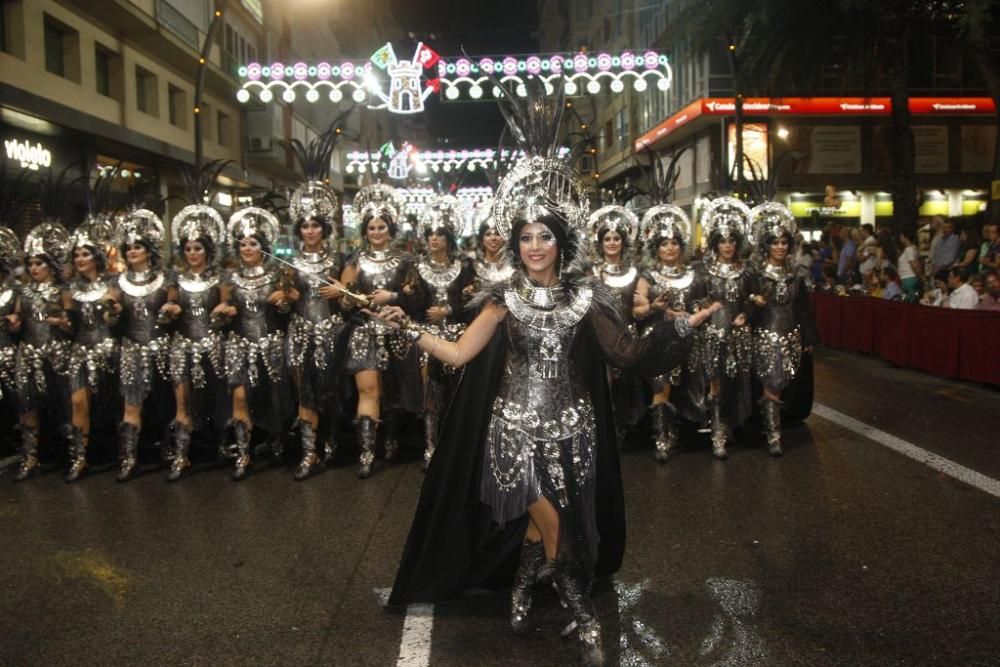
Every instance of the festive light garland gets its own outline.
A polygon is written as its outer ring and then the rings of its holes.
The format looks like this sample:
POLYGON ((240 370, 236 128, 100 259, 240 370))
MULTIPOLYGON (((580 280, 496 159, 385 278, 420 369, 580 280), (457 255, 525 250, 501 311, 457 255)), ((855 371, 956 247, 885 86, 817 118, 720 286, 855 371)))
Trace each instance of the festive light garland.
POLYGON ((559 53, 516 56, 442 58, 421 42, 410 61, 396 59, 390 43, 383 46, 367 61, 322 62, 315 64, 300 62, 289 65, 279 62, 270 64, 252 63, 240 67, 238 73, 243 82, 236 95, 239 102, 248 103, 255 93, 260 102, 270 103, 278 92, 285 103, 295 102, 301 93, 307 102, 317 102, 324 97, 337 104, 346 98, 374 109, 387 109, 395 113, 409 114, 423 112, 423 103, 430 93, 440 91, 445 100, 478 99, 488 96, 496 97, 501 93, 489 80, 489 74, 512 86, 516 96, 525 97, 524 81, 529 75, 541 78, 552 92, 554 79, 562 79, 567 96, 622 93, 628 84, 635 92, 643 92, 652 85, 662 92, 668 91, 672 82, 672 71, 666 55, 650 50, 642 52, 624 51, 618 54, 559 53))
MULTIPOLYGON (((346 174, 354 174, 379 173, 381 169, 380 162, 388 157, 388 164, 386 171, 389 177, 396 180, 405 180, 415 170, 417 177, 442 172, 446 173, 463 169, 471 172, 492 167, 497 159, 497 149, 422 150, 418 150, 406 142, 398 151, 391 144, 387 144, 378 151, 352 151, 347 153, 346 174)), ((524 154, 521 150, 513 151, 504 148, 500 154, 500 159, 504 161, 515 159, 524 154)), ((558 156, 563 157, 569 153, 569 148, 561 147, 558 156)))
MULTIPOLYGON (((491 187, 481 186, 483 187, 460 187, 454 193, 463 204, 468 212, 468 216, 463 227, 461 235, 466 236, 472 233, 472 227, 475 208, 482 203, 487 201, 494 195, 491 187)), ((424 188, 418 187, 416 188, 396 188, 396 195, 403 204, 402 209, 404 215, 411 215, 419 216, 428 202, 438 195, 437 191, 429 187, 424 188)), ((344 217, 345 225, 352 228, 356 227, 359 223, 350 204, 344 204, 344 217)))

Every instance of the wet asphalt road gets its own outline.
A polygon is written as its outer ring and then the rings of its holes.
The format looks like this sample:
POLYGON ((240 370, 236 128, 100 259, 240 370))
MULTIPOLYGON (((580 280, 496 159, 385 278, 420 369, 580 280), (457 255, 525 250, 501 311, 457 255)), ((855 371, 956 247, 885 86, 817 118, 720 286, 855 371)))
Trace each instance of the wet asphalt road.
MULTIPOLYGON (((0 665, 361 665, 428 664, 419 658, 430 640, 429 665, 567 665, 576 661, 576 645, 557 635, 565 619, 553 595, 541 595, 538 632, 518 639, 507 630, 507 596, 481 595, 434 607, 432 616, 381 609, 378 590, 390 586, 423 476, 415 462, 381 468, 369 481, 359 481, 347 461, 303 483, 291 482, 291 468, 261 463, 247 482, 235 484, 207 459, 192 476, 176 486, 165 483, 162 468, 119 486, 108 468, 68 487, 56 470, 15 486, 8 468, 0 477, 0 619, 0 665)), ((653 463, 650 448, 628 447, 623 453, 630 541, 622 571, 594 593, 613 665, 1000 665, 1000 500, 816 415, 786 431, 786 456, 774 461, 758 445, 733 447, 730 461, 714 462, 697 434, 666 466, 653 463)), ((821 350, 816 358, 816 401, 991 478, 1000 479, 997 429, 1000 393, 967 384, 946 382, 853 355, 821 350)))

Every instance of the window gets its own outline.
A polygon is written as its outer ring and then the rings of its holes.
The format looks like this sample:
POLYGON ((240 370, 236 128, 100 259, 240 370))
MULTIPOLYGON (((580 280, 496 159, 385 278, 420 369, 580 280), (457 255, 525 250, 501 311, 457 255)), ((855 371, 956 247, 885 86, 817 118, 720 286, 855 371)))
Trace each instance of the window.
POLYGON ((44 46, 46 71, 75 82, 80 83, 80 63, 79 32, 45 14, 44 19, 44 46))
POLYGON ((213 110, 210 105, 203 102, 200 106, 199 115, 201 126, 203 139, 206 141, 211 141, 214 139, 213 126, 213 110))
POLYGON ((65 77, 65 56, 64 49, 63 34, 61 30, 51 22, 46 21, 44 27, 44 38, 46 70, 61 77, 65 77))
POLYGON ((235 148, 236 139, 234 119, 229 115, 219 110, 217 117, 217 132, 219 144, 227 148, 235 148))
POLYGON ((98 93, 105 96, 111 97, 110 76, 110 55, 98 46, 95 50, 95 66, 96 88, 98 93))
POLYGON ((136 66, 135 74, 136 94, 137 108, 141 111, 159 118, 159 108, 157 84, 157 76, 139 66, 136 66))
POLYGON ((615 119, 615 133, 617 143, 621 146, 625 145, 629 140, 629 123, 627 109, 623 108, 617 112, 615 119))
POLYGON ((188 123, 188 111, 187 94, 183 89, 168 83, 169 123, 182 129, 187 129, 188 123))
POLYGON ((612 121, 608 120, 605 125, 604 132, 604 148, 610 148, 613 146, 614 142, 613 130, 612 121))

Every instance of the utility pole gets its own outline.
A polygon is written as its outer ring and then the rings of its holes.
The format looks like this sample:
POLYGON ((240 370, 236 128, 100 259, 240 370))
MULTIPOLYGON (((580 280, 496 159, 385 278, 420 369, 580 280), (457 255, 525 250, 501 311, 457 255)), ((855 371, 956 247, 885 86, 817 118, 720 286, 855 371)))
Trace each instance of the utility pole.
POLYGON ((195 173, 200 174, 204 163, 203 140, 201 117, 202 94, 204 86, 205 72, 212 45, 216 34, 222 25, 224 10, 228 0, 217 0, 213 18, 209 26, 199 58, 195 86, 193 111, 194 115, 194 131, 195 173))

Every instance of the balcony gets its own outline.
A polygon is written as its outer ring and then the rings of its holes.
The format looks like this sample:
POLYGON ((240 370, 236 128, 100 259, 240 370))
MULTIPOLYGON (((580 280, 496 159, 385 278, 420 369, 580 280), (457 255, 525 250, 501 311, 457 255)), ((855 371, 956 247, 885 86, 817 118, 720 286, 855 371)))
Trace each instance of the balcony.
POLYGON ((164 27, 196 51, 200 51, 200 37, 198 28, 178 10, 165 0, 156 0, 156 20, 164 27))

